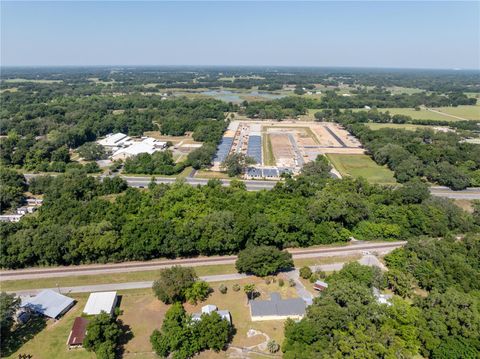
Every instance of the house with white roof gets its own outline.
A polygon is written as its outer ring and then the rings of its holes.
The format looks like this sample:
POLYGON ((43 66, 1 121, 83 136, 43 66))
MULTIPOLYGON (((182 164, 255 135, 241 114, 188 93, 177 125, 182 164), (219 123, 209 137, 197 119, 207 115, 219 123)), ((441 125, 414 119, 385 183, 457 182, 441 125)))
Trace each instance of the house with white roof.
POLYGON ((91 293, 84 308, 83 313, 87 315, 99 315, 102 311, 112 315, 117 302, 117 293, 114 291, 110 292, 101 292, 91 293))
POLYGON ((202 309, 201 313, 194 313, 192 316, 192 320, 195 321, 200 321, 201 319, 202 314, 210 314, 213 312, 217 312, 220 316, 222 319, 227 320, 231 325, 231 316, 229 311, 227 310, 218 310, 218 308, 214 305, 210 304, 202 307, 202 309))

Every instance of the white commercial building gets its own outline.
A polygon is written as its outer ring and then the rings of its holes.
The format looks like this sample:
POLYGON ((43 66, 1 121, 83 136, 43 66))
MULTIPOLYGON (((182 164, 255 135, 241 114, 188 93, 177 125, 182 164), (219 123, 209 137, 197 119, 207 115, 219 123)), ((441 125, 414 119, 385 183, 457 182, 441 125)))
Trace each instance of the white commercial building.
POLYGON ((103 139, 102 140, 98 140, 97 143, 105 147, 107 147, 111 149, 121 147, 127 145, 131 140, 131 138, 125 134, 121 133, 116 133, 114 134, 109 134, 103 139))
POLYGON ((112 154, 110 159, 117 160, 124 160, 132 156, 144 153, 153 154, 154 152, 162 150, 166 148, 167 143, 150 137, 144 137, 140 140, 135 140, 122 133, 108 134, 106 138, 97 141, 97 143, 105 147, 112 154))
POLYGON ((107 313, 111 315, 113 312, 116 305, 117 299, 117 294, 114 290, 113 292, 103 292, 91 293, 88 299, 84 309, 83 313, 89 315, 99 315, 102 311, 107 313))

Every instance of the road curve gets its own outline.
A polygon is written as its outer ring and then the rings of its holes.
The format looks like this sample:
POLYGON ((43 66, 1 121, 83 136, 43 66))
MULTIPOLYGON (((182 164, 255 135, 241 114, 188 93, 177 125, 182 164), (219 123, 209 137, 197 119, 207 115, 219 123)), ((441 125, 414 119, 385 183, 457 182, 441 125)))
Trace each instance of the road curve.
MULTIPOLYGON (((131 262, 107 264, 100 264, 58 267, 40 268, 32 268, 13 270, 5 270, 0 272, 0 281, 13 280, 67 277, 71 276, 88 275, 93 275, 139 271, 156 270, 177 265, 194 267, 199 266, 229 264, 234 264, 237 256, 217 256, 215 257, 207 257, 189 258, 166 260, 158 260, 142 262, 131 262)), ((302 249, 293 249, 289 251, 294 259, 322 257, 327 257, 346 256, 368 252, 387 253, 396 248, 403 246, 407 242, 364 243, 366 242, 361 242, 356 244, 352 244, 345 246, 302 249)))

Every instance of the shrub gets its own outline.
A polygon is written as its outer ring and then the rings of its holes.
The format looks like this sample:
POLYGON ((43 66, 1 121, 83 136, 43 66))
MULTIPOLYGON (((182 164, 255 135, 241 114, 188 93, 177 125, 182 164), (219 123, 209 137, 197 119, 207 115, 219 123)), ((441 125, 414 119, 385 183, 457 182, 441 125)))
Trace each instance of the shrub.
POLYGON ((301 268, 299 272, 300 277, 304 279, 309 279, 311 277, 312 273, 312 272, 310 268, 311 267, 305 266, 301 268))
POLYGON ((222 283, 223 284, 220 284, 219 288, 219 292, 223 294, 226 294, 228 290, 227 286, 222 283))
POLYGON ((241 289, 239 284, 234 284, 232 288, 233 290, 233 291, 237 292, 241 290, 239 289, 241 289))
POLYGON ((285 286, 284 285, 284 281, 281 277, 278 281, 278 285, 281 287, 285 286))
POLYGON ((268 341, 267 346, 268 351, 273 354, 274 353, 278 352, 280 348, 280 345, 274 340, 272 339, 268 341))
POLYGON ((265 282, 268 286, 271 282, 271 279, 269 278, 265 278, 265 282))
POLYGON ((288 282, 290 287, 295 287, 296 285, 296 284, 295 280, 294 280, 290 278, 288 282))
POLYGON ((198 301, 204 301, 208 296, 211 292, 212 290, 208 284, 206 282, 202 281, 197 281, 190 287, 186 289, 185 294, 185 298, 192 304, 197 304, 198 301))

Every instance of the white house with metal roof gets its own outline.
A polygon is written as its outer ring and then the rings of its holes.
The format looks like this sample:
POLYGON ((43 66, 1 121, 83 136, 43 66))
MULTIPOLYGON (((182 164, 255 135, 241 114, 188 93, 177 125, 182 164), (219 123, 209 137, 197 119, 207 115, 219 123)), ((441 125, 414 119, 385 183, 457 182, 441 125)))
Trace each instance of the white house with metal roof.
POLYGON ((283 320, 289 318, 297 320, 301 319, 305 315, 306 309, 306 302, 301 298, 282 299, 279 293, 275 292, 270 294, 270 300, 254 300, 250 302, 251 321, 278 320, 283 320))

